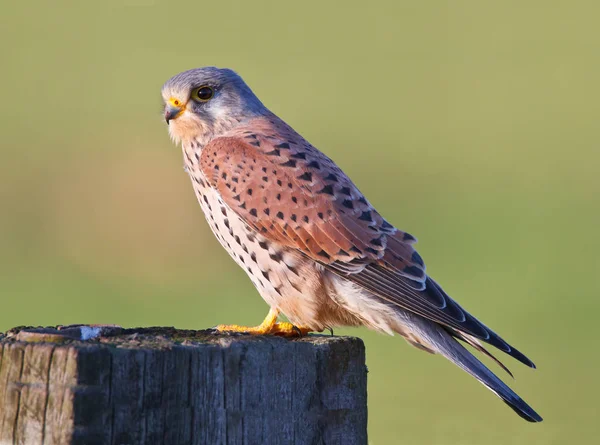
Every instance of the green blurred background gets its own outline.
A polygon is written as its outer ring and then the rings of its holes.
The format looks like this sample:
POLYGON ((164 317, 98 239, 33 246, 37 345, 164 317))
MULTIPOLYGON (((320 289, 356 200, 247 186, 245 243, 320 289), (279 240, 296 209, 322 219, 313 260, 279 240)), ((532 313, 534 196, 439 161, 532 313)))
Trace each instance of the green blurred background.
POLYGON ((369 2, 273 1, 181 2, 126 0, 118 2, 0 2, 0 79, 2 87, 0 114, 0 330, 17 325, 47 325, 89 322, 203 328, 224 322, 254 325, 268 310, 250 282, 212 238, 182 167, 181 152, 169 140, 161 112, 160 87, 165 80, 182 70, 205 65, 230 66, 242 75, 264 103, 340 164, 386 218, 420 238, 419 248, 432 275, 466 307, 531 357, 540 368, 534 372, 507 358, 518 380, 512 386, 546 418, 542 425, 527 424, 472 379, 447 362, 407 346, 403 340, 356 329, 335 332, 361 336, 367 344, 371 444, 529 444, 598 443, 598 334, 593 325, 598 312, 600 227, 598 134, 600 61, 599 3, 595 2, 373 1, 369 2))

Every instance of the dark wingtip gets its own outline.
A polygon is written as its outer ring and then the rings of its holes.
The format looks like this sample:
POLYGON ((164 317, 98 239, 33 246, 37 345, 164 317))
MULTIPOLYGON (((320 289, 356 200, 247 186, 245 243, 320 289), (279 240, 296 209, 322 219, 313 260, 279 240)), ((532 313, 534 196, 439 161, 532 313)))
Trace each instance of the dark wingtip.
POLYGON ((454 318, 459 318, 464 314, 465 319, 460 323, 460 327, 454 326, 453 328, 458 331, 462 331, 474 337, 495 347, 519 361, 530 368, 536 369, 535 365, 532 361, 519 351, 511 346, 496 333, 465 310, 446 293, 431 277, 427 276, 426 281, 426 294, 436 302, 440 306, 446 304, 445 311, 454 318))
POLYGON ((536 369, 536 365, 527 357, 522 353, 516 349, 511 346, 510 348, 511 348, 510 352, 506 352, 511 356, 525 365, 533 369, 536 369))
POLYGON ((535 364, 526 356, 518 350, 510 345, 498 335, 493 331, 482 324, 489 334, 489 339, 480 338, 485 342, 494 346, 503 352, 509 355, 523 364, 531 368, 536 369, 535 364))

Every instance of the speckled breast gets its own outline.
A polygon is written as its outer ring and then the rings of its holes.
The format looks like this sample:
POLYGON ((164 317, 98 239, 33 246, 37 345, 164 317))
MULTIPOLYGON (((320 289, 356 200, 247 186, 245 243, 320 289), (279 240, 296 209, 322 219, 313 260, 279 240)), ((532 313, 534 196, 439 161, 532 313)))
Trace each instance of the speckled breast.
POLYGON ((279 294, 277 281, 271 271, 273 264, 274 247, 266 239, 251 228, 224 202, 217 191, 211 187, 198 165, 199 153, 187 146, 184 150, 185 169, 190 176, 195 193, 209 225, 216 238, 238 265, 244 269, 259 292, 270 305, 276 305, 276 299, 279 294))

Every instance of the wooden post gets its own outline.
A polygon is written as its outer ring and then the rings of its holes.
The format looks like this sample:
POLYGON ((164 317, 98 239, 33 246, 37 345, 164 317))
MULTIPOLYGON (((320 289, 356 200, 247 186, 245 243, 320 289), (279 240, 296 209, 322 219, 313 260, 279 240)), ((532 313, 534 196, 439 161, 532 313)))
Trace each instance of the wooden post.
POLYGON ((258 337, 216 334, 211 331, 194 331, 165 328, 124 329, 116 327, 73 326, 65 328, 13 329, 0 337, 0 444, 55 445, 97 445, 280 444, 367 445, 366 367, 364 345, 360 339, 348 337, 313 336, 292 340, 275 337, 258 337))

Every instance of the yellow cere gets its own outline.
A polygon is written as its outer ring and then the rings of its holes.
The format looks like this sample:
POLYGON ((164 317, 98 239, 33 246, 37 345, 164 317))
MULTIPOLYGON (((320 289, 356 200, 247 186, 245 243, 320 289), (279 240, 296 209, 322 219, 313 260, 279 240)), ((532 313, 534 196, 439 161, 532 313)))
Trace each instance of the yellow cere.
POLYGON ((171 105, 178 108, 183 107, 184 105, 181 101, 175 98, 171 97, 169 100, 170 105, 171 105))

